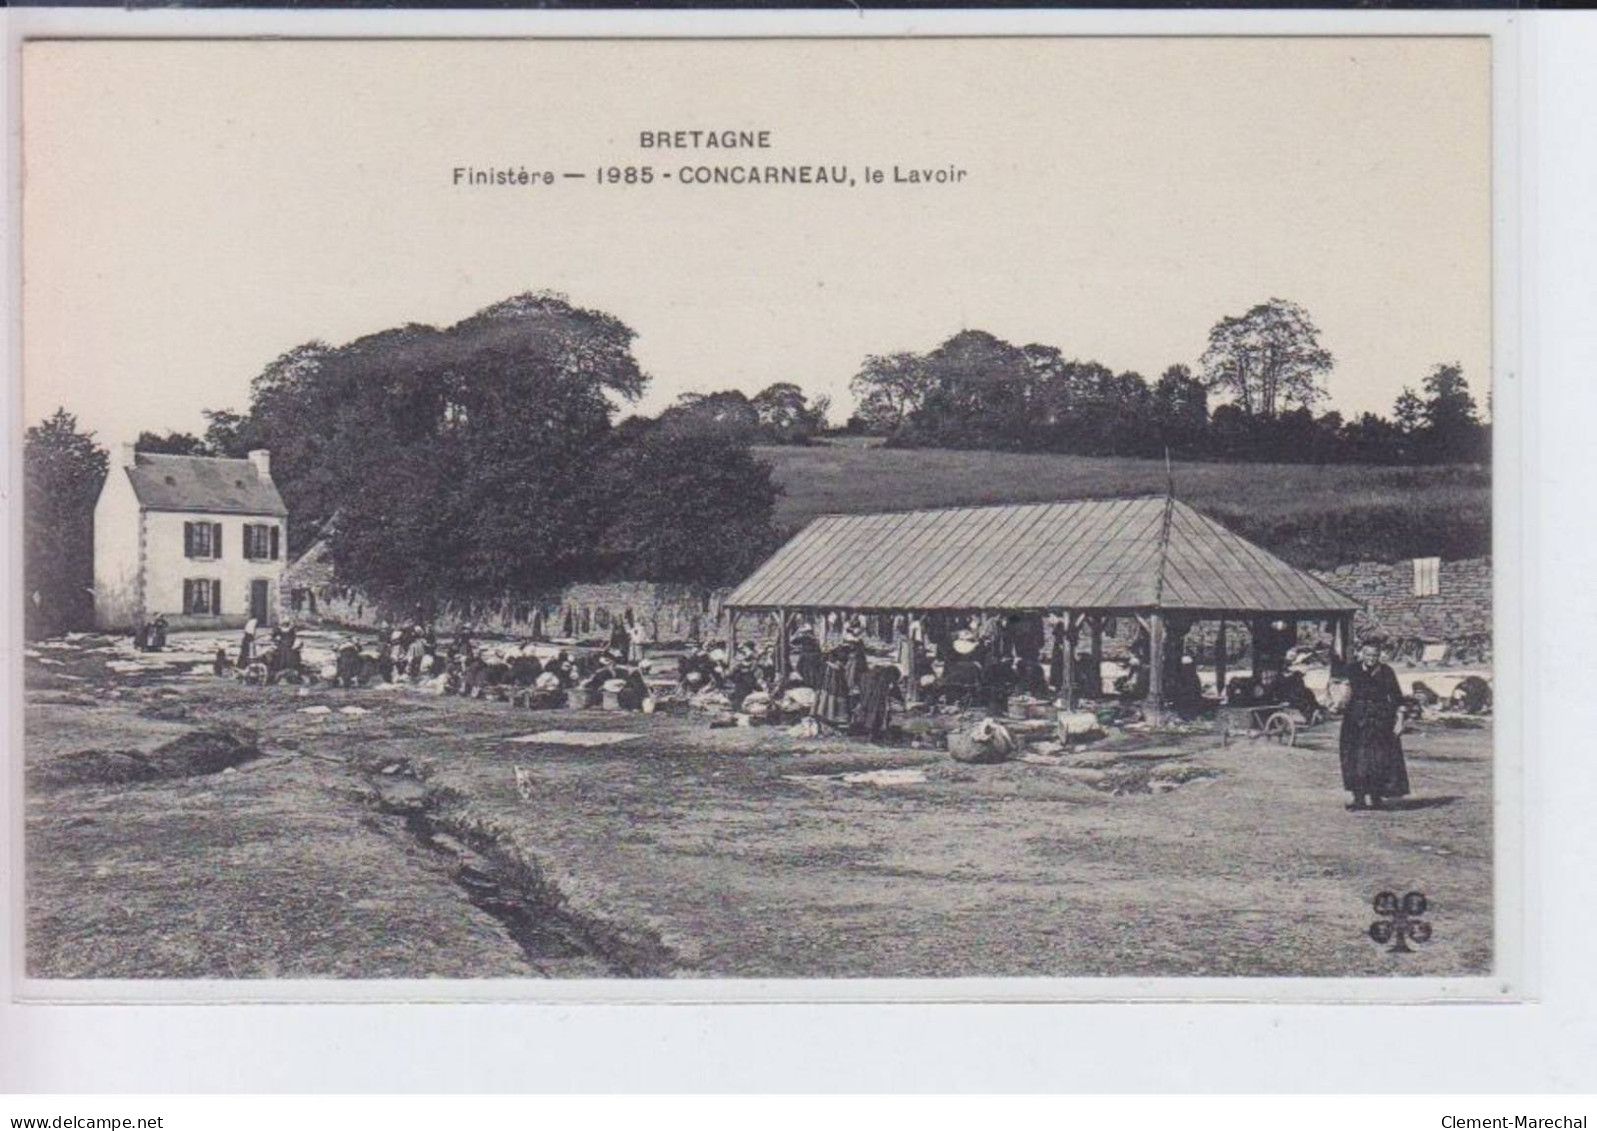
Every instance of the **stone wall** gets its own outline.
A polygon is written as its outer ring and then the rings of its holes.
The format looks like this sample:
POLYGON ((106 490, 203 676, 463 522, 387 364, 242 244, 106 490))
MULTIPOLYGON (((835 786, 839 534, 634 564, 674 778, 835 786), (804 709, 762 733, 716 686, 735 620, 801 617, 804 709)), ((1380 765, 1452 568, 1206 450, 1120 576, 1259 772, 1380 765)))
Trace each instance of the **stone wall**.
POLYGON ((522 638, 592 640, 607 639, 617 620, 627 624, 630 634, 652 644, 715 637, 726 592, 690 585, 626 581, 574 584, 541 598, 441 603, 434 608, 390 605, 371 599, 361 591, 338 584, 322 545, 312 548, 289 568, 282 583, 282 613, 303 623, 336 625, 354 628, 374 628, 384 623, 427 622, 446 635, 468 621, 480 633, 522 638))
POLYGON ((1422 597, 1414 596, 1414 564, 1409 560, 1391 564, 1368 562, 1345 565, 1329 571, 1313 571, 1318 578, 1365 604, 1365 609, 1356 616, 1355 635, 1381 634, 1397 640, 1452 641, 1491 637, 1493 601, 1491 558, 1440 562, 1437 595, 1422 597))

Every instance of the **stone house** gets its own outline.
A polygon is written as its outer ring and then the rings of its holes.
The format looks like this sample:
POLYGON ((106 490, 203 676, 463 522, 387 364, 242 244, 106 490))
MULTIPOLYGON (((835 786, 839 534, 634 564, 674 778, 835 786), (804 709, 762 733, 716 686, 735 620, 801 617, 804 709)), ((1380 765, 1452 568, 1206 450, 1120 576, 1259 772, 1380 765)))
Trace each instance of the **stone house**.
POLYGON ((137 452, 125 443, 101 490, 94 514, 94 599, 97 628, 123 630, 162 613, 173 628, 235 628, 253 617, 265 624, 275 620, 286 553, 287 509, 271 477, 269 451, 253 451, 243 460, 137 452))

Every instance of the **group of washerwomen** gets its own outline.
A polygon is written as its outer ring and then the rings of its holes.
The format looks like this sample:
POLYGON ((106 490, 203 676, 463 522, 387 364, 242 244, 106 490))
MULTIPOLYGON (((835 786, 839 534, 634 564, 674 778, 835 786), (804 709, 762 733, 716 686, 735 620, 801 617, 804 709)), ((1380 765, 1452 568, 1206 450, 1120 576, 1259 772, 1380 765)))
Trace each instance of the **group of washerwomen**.
POLYGON ((539 694, 562 703, 564 691, 574 688, 617 692, 624 704, 637 709, 648 695, 631 641, 621 625, 613 635, 610 648, 599 655, 575 655, 562 649, 556 656, 541 661, 532 645, 489 647, 478 641, 472 624, 463 624, 448 643, 441 643, 434 627, 417 623, 396 629, 384 622, 373 639, 362 640, 350 634, 338 642, 331 667, 318 673, 306 670, 296 626, 290 619, 270 628, 264 639, 258 621, 248 621, 234 655, 219 645, 214 661, 215 674, 255 675, 260 683, 297 682, 315 675, 345 688, 405 680, 414 684, 441 679, 443 692, 476 698, 511 698, 513 693, 539 694))
POLYGON ((649 693, 623 627, 603 653, 574 655, 565 649, 546 659, 540 659, 533 645, 488 645, 478 639, 472 624, 463 624, 448 643, 441 646, 434 629, 418 624, 397 630, 383 625, 374 641, 363 644, 351 635, 338 642, 331 680, 341 688, 405 680, 412 683, 442 679, 442 691, 470 698, 493 698, 529 706, 556 706, 565 703, 565 692, 572 689, 615 693, 624 709, 639 709, 649 693))
MULTIPOLYGON (((1047 641, 1048 622, 1012 616, 1002 625, 990 623, 983 628, 946 626, 927 647, 913 638, 908 646, 920 649, 919 670, 930 670, 918 679, 920 696, 925 703, 986 708, 992 715, 1007 715, 1010 697, 1018 694, 1047 700, 1063 695, 1069 686, 1086 699, 1105 699, 1101 667, 1086 650, 1072 651, 1062 619, 1052 619, 1052 641, 1047 641)), ((1112 697, 1128 703, 1141 701, 1149 693, 1148 642, 1145 636, 1132 643, 1127 671, 1114 682, 1112 697)), ((1189 685, 1201 696, 1195 669, 1187 656, 1172 686, 1177 696, 1189 685)))
MULTIPOLYGON (((529 643, 513 649, 481 647, 467 623, 441 651, 434 629, 419 624, 395 630, 384 625, 374 644, 364 648, 352 636, 340 641, 332 675, 340 687, 443 677, 445 691, 476 698, 497 697, 529 706, 558 706, 571 688, 614 693, 620 708, 639 710, 650 697, 632 640, 620 624, 603 654, 575 656, 564 650, 543 662, 529 643)), ((862 625, 855 621, 844 630, 840 644, 823 651, 812 626, 800 623, 788 634, 792 670, 780 688, 771 649, 745 643, 730 656, 725 649, 697 645, 678 661, 678 694, 686 698, 712 693, 725 695, 729 708, 756 714, 804 712, 827 726, 878 737, 886 731, 893 703, 903 706, 902 671, 897 665, 869 663, 862 625)), ((1403 695, 1391 668, 1381 661, 1378 644, 1366 640, 1348 674, 1351 689, 1338 742, 1344 787, 1353 795, 1352 809, 1377 808, 1410 792, 1401 742, 1403 695)), ((935 646, 933 669, 918 682, 923 702, 987 707, 991 714, 1005 714, 1012 690, 1047 695, 1063 685, 1061 649, 1056 646, 1049 670, 1024 650, 997 658, 993 640, 963 628, 935 646)), ((304 671, 297 629, 291 619, 271 628, 267 640, 259 641, 256 621, 246 624, 235 660, 219 647, 215 672, 259 670, 269 682, 304 671)), ((1131 665, 1116 690, 1123 696, 1146 694, 1145 660, 1134 643, 1131 665)), ((1286 689, 1271 682, 1266 668, 1259 687, 1228 687, 1228 702, 1250 697, 1279 698, 1286 689)), ((165 618, 158 618, 135 635, 141 650, 158 650, 165 645, 165 618)), ((1089 687, 1098 675, 1093 666, 1073 673, 1078 686, 1089 687)), ((924 651, 922 642, 911 637, 906 646, 924 651)))
POLYGON ((218 645, 213 664, 215 674, 222 675, 232 671, 242 677, 258 676, 259 682, 274 683, 284 679, 297 680, 303 669, 301 647, 297 627, 291 619, 270 627, 265 639, 260 638, 260 627, 256 618, 251 618, 244 627, 237 651, 231 657, 224 645, 218 645))
MULTIPOLYGON (((1048 666, 1041 663, 1041 639, 1033 649, 1015 632, 963 628, 940 635, 934 644, 918 631, 901 634, 898 663, 871 663, 864 643, 865 625, 858 618, 842 625, 839 639, 830 647, 823 647, 814 627, 802 621, 788 625, 789 675, 779 688, 771 650, 758 651, 746 642, 731 658, 721 649, 698 649, 681 660, 681 691, 688 696, 712 690, 727 695, 730 707, 757 716, 767 712, 809 714, 826 727, 878 737, 885 732, 894 706, 905 706, 905 666, 912 662, 922 674, 915 683, 921 703, 982 709, 995 716, 1008 714, 1010 697, 1018 693, 1050 698, 1063 684, 1062 635, 1048 666)), ((1085 686, 1087 657, 1078 657, 1077 683, 1085 686)))
POLYGON ((730 652, 725 648, 699 645, 678 661, 678 697, 748 715, 755 720, 788 721, 796 717, 810 717, 825 727, 879 739, 887 730, 893 704, 904 705, 901 668, 889 663, 870 664, 865 644, 863 626, 856 623, 846 627, 838 644, 823 653, 813 627, 801 623, 789 632, 789 670, 785 677, 778 674, 773 647, 745 642, 730 652))
MULTIPOLYGON (((747 642, 730 658, 723 649, 698 649, 681 660, 681 692, 689 697, 711 691, 725 695, 731 709, 758 717, 763 714, 808 714, 828 728, 879 737, 886 731, 895 704, 902 709, 906 702, 905 665, 912 663, 923 673, 915 683, 921 703, 985 709, 990 715, 1006 715, 1013 694, 1052 696, 1063 683, 1063 657, 1057 647, 1048 667, 1041 662, 1041 638, 1033 648, 1015 632, 960 628, 929 643, 921 631, 900 634, 898 662, 871 663, 864 641, 865 625, 857 618, 842 625, 837 643, 824 648, 813 626, 801 620, 788 625, 789 673, 780 687, 769 647, 760 652, 747 642)), ((1085 680, 1085 656, 1079 658, 1078 680, 1085 680)))
POLYGON ((168 621, 164 614, 157 614, 153 619, 139 622, 134 631, 134 648, 140 652, 159 652, 165 649, 168 633, 168 621))

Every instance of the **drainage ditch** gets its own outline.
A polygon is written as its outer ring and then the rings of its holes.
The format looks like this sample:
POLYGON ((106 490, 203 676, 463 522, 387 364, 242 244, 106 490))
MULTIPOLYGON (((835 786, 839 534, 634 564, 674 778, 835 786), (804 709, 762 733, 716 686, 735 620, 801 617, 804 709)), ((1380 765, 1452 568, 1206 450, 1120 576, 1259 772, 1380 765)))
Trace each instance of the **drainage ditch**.
POLYGON ((590 967, 593 977, 669 977, 677 967, 672 953, 659 939, 642 932, 624 930, 599 918, 571 909, 561 891, 543 875, 536 862, 519 853, 504 831, 471 816, 464 800, 451 791, 429 787, 404 764, 390 761, 378 773, 362 767, 372 788, 370 800, 380 812, 400 819, 407 834, 441 864, 472 905, 499 922, 535 969, 546 970, 552 965, 590 967))

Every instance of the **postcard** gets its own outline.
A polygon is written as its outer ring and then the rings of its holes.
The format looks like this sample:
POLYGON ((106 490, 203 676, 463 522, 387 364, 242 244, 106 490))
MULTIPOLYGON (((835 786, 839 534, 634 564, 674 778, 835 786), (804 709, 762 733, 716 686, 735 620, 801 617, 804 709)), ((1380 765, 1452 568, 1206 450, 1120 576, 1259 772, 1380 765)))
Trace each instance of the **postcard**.
POLYGON ((22 47, 22 332, 25 495, 22 964, 28 993, 43 997, 288 996, 591 998, 1497 997, 1521 992, 1515 776, 1513 636, 1492 505, 1503 352, 1500 181, 1492 35, 1072 35, 690 38, 37 38, 22 47))

